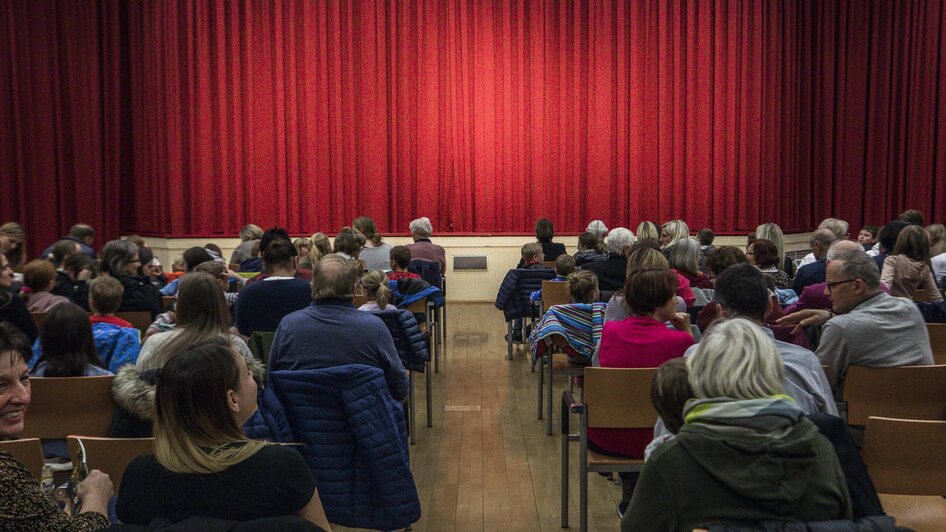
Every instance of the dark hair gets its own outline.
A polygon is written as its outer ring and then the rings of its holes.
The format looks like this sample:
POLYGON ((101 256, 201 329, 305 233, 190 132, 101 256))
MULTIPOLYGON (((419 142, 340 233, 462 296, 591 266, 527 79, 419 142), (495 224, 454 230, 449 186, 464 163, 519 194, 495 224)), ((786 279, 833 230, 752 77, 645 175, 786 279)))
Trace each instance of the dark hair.
POLYGON ((145 247, 146 242, 141 236, 137 235, 129 235, 123 239, 134 244, 140 249, 145 247))
POLYGON ((765 239, 758 239, 750 246, 750 250, 753 252, 756 264, 759 268, 766 268, 772 266, 779 267, 779 258, 777 246, 771 240, 765 239))
POLYGON ((184 251, 183 258, 188 272, 193 272, 198 265, 204 262, 213 260, 213 259, 209 252, 204 248, 195 246, 184 251))
POLYGON ((734 246, 720 246, 706 258, 706 267, 715 275, 719 275, 728 267, 735 264, 747 263, 746 255, 741 250, 734 246))
POLYGON ((259 242, 259 248, 260 252, 266 250, 270 242, 278 239, 287 241, 291 243, 291 239, 288 233, 284 228, 274 227, 263 232, 259 242))
POLYGON ((399 268, 407 268, 411 262, 412 254, 409 248, 405 246, 396 246, 391 249, 390 258, 399 268))
POLYGON ((735 264, 722 271, 718 276, 715 283, 714 297, 718 304, 735 314, 744 317, 760 322, 764 321, 770 302, 768 286, 765 276, 759 269, 747 264, 735 264))
POLYGON ((371 241, 374 246, 380 246, 383 242, 382 236, 378 232, 377 227, 373 219, 367 216, 360 216, 353 221, 352 226, 357 230, 362 233, 367 240, 371 241))
POLYGON ((51 247, 51 260, 54 265, 61 268, 63 262, 68 255, 77 252, 76 249, 77 243, 73 240, 59 240, 51 247))
POLYGON ((877 226, 871 225, 866 225, 861 228, 862 231, 866 230, 867 231, 871 234, 872 238, 876 239, 878 235, 879 229, 877 226))
POLYGON ((750 244, 756 240, 757 236, 755 232, 751 232, 747 234, 747 243, 750 244))
POLYGON ((541 218, 536 221, 535 232, 538 241, 550 241, 554 236, 554 228, 551 220, 545 218, 541 218))
POLYGON ((278 239, 271 242, 262 254, 263 261, 268 266, 276 266, 291 265, 292 259, 298 256, 295 246, 290 241, 278 239))
POLYGON ((899 220, 904 222, 910 225, 914 225, 925 226, 924 217, 921 211, 914 209, 910 209, 901 213, 898 217, 899 220))
POLYGON ((711 229, 707 228, 701 228, 697 234, 697 239, 701 245, 711 245, 715 238, 715 234, 711 229))
POLYGON ((594 233, 588 232, 583 232, 578 238, 579 247, 590 250, 596 251, 599 253, 606 253, 606 246, 594 233))
POLYGON ((911 225, 904 228, 900 233, 896 242, 893 253, 895 255, 904 255, 914 261, 920 262, 929 265, 930 253, 930 243, 928 233, 921 226, 915 225, 911 225))
POLYGON ((80 239, 90 238, 94 238, 95 234, 94 229, 90 225, 82 223, 77 223, 71 227, 69 232, 69 236, 80 239))
POLYGON ((343 227, 336 235, 334 242, 334 248, 336 253, 345 253, 355 258, 364 246, 365 240, 365 236, 350 227, 343 227))
POLYGON ((626 279, 624 294, 625 303, 632 314, 639 315, 649 315, 675 297, 677 286, 677 275, 669 270, 642 269, 631 272, 626 279))
POLYGON ((150 248, 146 248, 140 247, 139 250, 139 259, 141 262, 141 266, 147 265, 153 260, 154 256, 153 252, 150 248))
POLYGON ((682 356, 665 361, 658 369, 654 376, 650 390, 651 402, 667 429, 673 434, 677 434, 684 424, 683 411, 687 401, 696 396, 689 382, 686 361, 682 356))
POLYGON ((558 275, 566 276, 576 271, 575 258, 567 254, 563 254, 555 259, 555 270, 558 275))
POLYGON ((878 240, 880 243, 882 249, 888 253, 892 253, 896 245, 897 240, 901 231, 910 224, 899 220, 895 220, 890 222, 881 228, 878 234, 878 240))
MULTIPOLYGON (((16 327, 8 322, 0 321, 0 354, 10 352, 17 354, 22 359, 24 363, 28 362, 32 357, 31 347, 28 338, 16 327)), ((11 363, 16 363, 15 356, 11 363)))
POLYGON ((223 255, 222 249, 218 245, 214 243, 208 243, 204 245, 205 249, 216 254, 218 257, 222 257, 223 255))
POLYGON ((106 243, 100 253, 101 260, 99 266, 102 273, 106 273, 111 276, 120 279, 128 275, 124 272, 124 267, 131 262, 132 257, 140 252, 138 246, 131 242, 126 240, 113 240, 106 243))
POLYGON ((88 269, 91 271, 95 271, 95 261, 85 254, 81 252, 75 252, 65 257, 62 266, 64 270, 72 270, 77 274, 84 269, 88 269))
POLYGON ((42 354, 37 364, 46 362, 45 377, 75 377, 84 375, 88 364, 105 368, 95 348, 90 320, 85 310, 72 303, 61 303, 48 312, 41 328, 40 340, 42 354))

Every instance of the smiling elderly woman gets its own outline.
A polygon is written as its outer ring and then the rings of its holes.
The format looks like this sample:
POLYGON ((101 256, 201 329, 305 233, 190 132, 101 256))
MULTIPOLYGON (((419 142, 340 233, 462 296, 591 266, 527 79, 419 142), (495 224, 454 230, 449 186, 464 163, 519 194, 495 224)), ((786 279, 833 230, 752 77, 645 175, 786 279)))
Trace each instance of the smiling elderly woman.
MULTIPOLYGON (((21 462, 8 453, 0 451, 0 530, 61 531, 93 531, 108 527, 109 523, 106 517, 108 503, 114 490, 109 477, 98 470, 93 470, 78 488, 78 496, 82 504, 80 514, 73 518, 61 511, 40 491, 38 482, 21 462)), ((24 430, 26 413, 31 399, 29 371, 25 363, 31 355, 26 337, 8 323, 0 322, 0 440, 18 438, 24 430)))

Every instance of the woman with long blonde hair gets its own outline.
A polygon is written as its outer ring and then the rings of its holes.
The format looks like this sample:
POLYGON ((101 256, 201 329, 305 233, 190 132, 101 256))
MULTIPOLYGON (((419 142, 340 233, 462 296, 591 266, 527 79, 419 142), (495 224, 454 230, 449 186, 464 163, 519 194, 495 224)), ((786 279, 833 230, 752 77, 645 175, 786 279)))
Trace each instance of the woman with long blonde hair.
POLYGON ((176 523, 197 516, 244 522, 267 518, 296 515, 330 531, 311 472, 301 455, 290 447, 247 439, 240 428, 257 409, 257 386, 245 360, 224 339, 217 337, 189 345, 176 352, 165 365, 155 391, 155 454, 138 457, 130 463, 124 474, 116 510, 123 523, 146 525, 156 518, 164 518, 176 523))

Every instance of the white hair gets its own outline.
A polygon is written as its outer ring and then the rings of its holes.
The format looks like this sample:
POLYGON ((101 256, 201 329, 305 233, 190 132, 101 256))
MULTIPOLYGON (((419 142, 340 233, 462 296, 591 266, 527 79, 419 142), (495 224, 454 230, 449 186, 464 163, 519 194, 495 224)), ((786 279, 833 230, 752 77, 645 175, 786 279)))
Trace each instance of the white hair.
POLYGON ((423 238, 429 238, 433 231, 429 218, 425 217, 421 217, 410 222, 409 229, 411 234, 423 238))
POLYGON ((819 223, 818 229, 826 229, 830 231, 835 235, 836 239, 844 238, 849 229, 849 225, 846 221, 834 218, 828 218, 819 223))
POLYGON ((588 225, 585 231, 596 235, 600 241, 608 234, 608 229, 602 220, 592 220, 588 225))
POLYGON ((636 239, 634 234, 630 229, 622 227, 617 227, 609 231, 606 242, 607 248, 609 252, 618 253, 623 253, 624 247, 633 245, 636 239))
POLYGON ((716 320, 696 349, 687 359, 690 383, 697 398, 727 397, 742 400, 762 398, 784 393, 783 383, 784 371, 781 357, 772 339, 762 331, 761 327, 744 318, 736 318, 725 320, 716 320))

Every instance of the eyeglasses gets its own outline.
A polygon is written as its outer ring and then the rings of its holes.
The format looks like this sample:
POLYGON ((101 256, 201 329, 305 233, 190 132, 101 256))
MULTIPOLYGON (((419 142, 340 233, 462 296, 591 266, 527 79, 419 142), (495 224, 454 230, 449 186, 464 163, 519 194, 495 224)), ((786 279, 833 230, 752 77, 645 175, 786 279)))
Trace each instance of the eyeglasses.
POLYGON ((826 283, 826 287, 829 293, 832 292, 834 287, 839 285, 848 283, 853 282, 859 280, 859 278, 853 278, 853 279, 831 282, 826 283))

